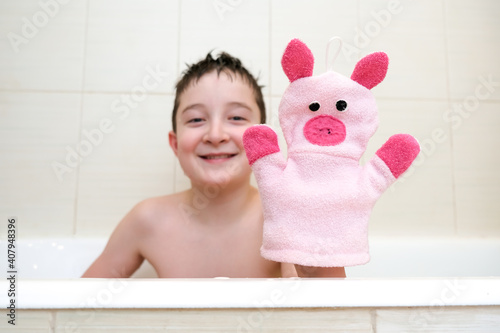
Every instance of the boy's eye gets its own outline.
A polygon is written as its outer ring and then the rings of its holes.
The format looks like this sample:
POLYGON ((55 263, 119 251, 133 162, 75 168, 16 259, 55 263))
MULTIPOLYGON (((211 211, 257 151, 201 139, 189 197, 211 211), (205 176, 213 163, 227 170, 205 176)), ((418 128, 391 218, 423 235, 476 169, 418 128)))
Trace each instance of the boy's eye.
POLYGON ((203 119, 201 118, 193 118, 191 119, 190 120, 189 118, 188 123, 198 123, 203 121, 203 119))

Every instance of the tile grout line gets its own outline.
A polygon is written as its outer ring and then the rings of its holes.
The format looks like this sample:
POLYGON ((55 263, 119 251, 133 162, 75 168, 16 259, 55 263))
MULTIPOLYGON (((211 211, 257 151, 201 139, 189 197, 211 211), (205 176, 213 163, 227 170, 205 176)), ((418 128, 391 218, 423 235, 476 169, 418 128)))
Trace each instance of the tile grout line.
MULTIPOLYGON (((108 90, 98 91, 94 90, 90 91, 77 91, 69 90, 65 91, 61 90, 52 90, 30 89, 17 90, 5 89, 0 89, 0 93, 27 94, 25 93, 56 94, 93 94, 110 95, 129 94, 131 91, 106 91, 108 90)), ((452 97, 451 96, 444 98, 434 98, 412 97, 377 97, 377 100, 384 101, 391 101, 412 102, 416 101, 433 102, 439 102, 443 101, 448 102, 454 102, 461 103, 464 98, 452 97)), ((161 96, 169 96, 173 97, 175 96, 174 92, 148 92, 148 95, 161 96)), ((496 104, 500 103, 500 99, 492 98, 487 99, 481 102, 483 103, 490 104, 496 104)), ((272 98, 281 98, 282 95, 272 93, 272 92, 266 95, 272 98)), ((269 68, 272 67, 270 63, 269 68)), ((270 78, 269 82, 271 82, 270 78)))
MULTIPOLYGON (((356 24, 358 31, 361 31, 361 5, 360 1, 362 0, 357 0, 356 2, 357 8, 356 13, 357 11, 357 22, 356 24)), ((361 53, 358 54, 358 59, 356 60, 356 64, 361 58, 361 53)))
MULTIPOLYGON (((181 60, 180 62, 181 52, 181 37, 182 15, 182 0, 178 0, 178 11, 177 34, 177 45, 176 76, 176 80, 179 78, 180 74, 180 66, 181 60)), ((173 187, 172 189, 173 193, 177 193, 177 162, 176 164, 174 160, 173 167, 173 177, 172 181, 173 187)), ((174 97, 175 99, 175 93, 174 95, 173 93, 174 97)), ((176 84, 177 82, 173 83, 176 84)))
MULTIPOLYGON (((86 6, 85 19, 85 26, 83 42, 83 55, 82 72, 82 76, 80 96, 80 107, 78 129, 78 139, 77 143, 81 142, 82 136, 82 128, 83 126, 82 122, 83 118, 84 98, 85 77, 86 67, 87 42, 88 38, 88 30, 89 16, 90 0, 87 0, 86 6)), ((75 189, 74 204, 73 227, 72 234, 76 237, 77 229, 78 205, 79 186, 80 174, 80 169, 81 163, 78 163, 76 167, 76 180, 75 189)), ((79 144, 77 144, 77 150, 79 151, 81 148, 79 144)))
MULTIPOLYGON (((111 95, 126 94, 130 94, 130 90, 126 91, 116 90, 118 91, 104 90, 99 91, 97 90, 89 90, 81 89, 77 91, 73 90, 54 90, 32 89, 24 89, 20 90, 4 89, 0 89, 0 93, 23 93, 56 94, 94 94, 111 95)), ((156 92, 152 91, 147 93, 149 95, 164 96, 171 96, 175 95, 171 92, 156 92)))
POLYGON ((272 29, 272 4, 273 0, 269 0, 268 7, 269 22, 268 23, 269 35, 268 48, 269 46, 268 55, 268 76, 269 94, 267 97, 268 105, 266 119, 266 123, 270 124, 269 122, 273 116, 272 107, 272 100, 273 96, 272 91, 272 44, 273 40, 272 29))
MULTIPOLYGON (((454 148, 452 123, 450 121, 449 126, 450 138, 449 142, 450 146, 450 161, 451 165, 452 191, 452 198, 453 220, 453 231, 455 236, 459 235, 458 234, 458 222, 457 201, 456 184, 455 159, 454 148)), ((451 96, 450 77, 449 59, 448 38, 448 29, 446 0, 442 0, 443 28, 444 45, 445 53, 445 59, 446 85, 447 103, 450 107, 452 102, 451 96)))
POLYGON ((51 310, 50 312, 49 310, 49 332, 52 333, 56 332, 57 324, 56 326, 56 321, 57 313, 55 310, 51 310))
POLYGON ((372 328, 372 333, 377 333, 377 309, 371 309, 369 313, 370 313, 370 321, 372 328))

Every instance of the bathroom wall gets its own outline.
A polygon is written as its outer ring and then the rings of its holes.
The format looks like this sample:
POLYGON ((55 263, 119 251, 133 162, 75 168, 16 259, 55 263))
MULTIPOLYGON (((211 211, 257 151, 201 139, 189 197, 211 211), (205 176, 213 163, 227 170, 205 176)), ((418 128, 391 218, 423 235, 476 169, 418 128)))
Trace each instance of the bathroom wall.
POLYGON ((21 319, 14 329, 4 322, 0 322, 0 329, 8 329, 12 332, 53 332, 57 333, 76 332, 109 333, 126 333, 152 331, 175 331, 188 333, 209 332, 250 332, 254 331, 270 333, 294 332, 314 332, 335 333, 344 332, 366 333, 419 332, 425 326, 424 332, 497 332, 500 315, 500 307, 486 306, 469 307, 465 306, 433 308, 398 307, 394 308, 380 307, 349 307, 337 308, 239 309, 86 309, 69 309, 20 310, 21 319))
MULTIPOLYGON (((0 2, 0 219, 16 216, 19 222, 18 237, 107 237, 125 214, 140 200, 185 189, 189 184, 168 145, 174 84, 186 65, 198 60, 211 50, 224 50, 240 58, 263 84, 270 125, 278 129, 277 108, 287 82, 280 65, 280 57, 289 40, 297 36, 308 44, 316 58, 315 75, 325 71, 325 49, 330 36, 341 36, 345 46, 333 65, 336 71, 349 76, 359 58, 374 51, 384 51, 391 57, 387 78, 373 90, 380 109, 380 126, 365 155, 370 157, 391 134, 404 131, 416 135, 422 146, 422 153, 410 171, 384 194, 376 206, 370 224, 370 234, 377 236, 468 237, 500 237, 500 153, 497 147, 500 140, 500 2, 493 0, 359 0, 355 1, 327 0, 253 0, 159 1, 151 0, 23 0, 0 2)), ((0 228, 0 235, 5 238, 6 228, 0 228)))

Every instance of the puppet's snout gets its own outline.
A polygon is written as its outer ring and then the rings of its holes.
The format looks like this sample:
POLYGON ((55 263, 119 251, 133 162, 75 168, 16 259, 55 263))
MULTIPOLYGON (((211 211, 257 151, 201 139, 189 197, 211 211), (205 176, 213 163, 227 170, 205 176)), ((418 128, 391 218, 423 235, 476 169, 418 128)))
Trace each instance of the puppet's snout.
POLYGON ((320 115, 311 119, 305 124, 303 132, 306 139, 311 143, 316 145, 325 146, 333 146, 341 143, 345 140, 346 134, 346 129, 344 123, 338 119, 332 116, 328 115, 320 115))

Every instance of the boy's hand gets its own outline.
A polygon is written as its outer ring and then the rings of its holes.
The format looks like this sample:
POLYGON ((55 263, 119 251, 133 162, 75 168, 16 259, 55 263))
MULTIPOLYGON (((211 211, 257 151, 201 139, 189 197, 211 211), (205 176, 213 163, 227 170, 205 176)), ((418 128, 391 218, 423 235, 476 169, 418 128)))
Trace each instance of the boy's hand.
POLYGON ((345 278, 346 276, 344 267, 317 267, 303 266, 296 264, 295 267, 299 278, 300 277, 308 278, 321 277, 330 277, 345 278))
POLYGON ((272 128, 266 125, 255 125, 248 128, 245 132, 243 136, 243 143, 250 166, 256 161, 261 158, 271 154, 279 152, 280 150, 278 143, 277 135, 272 128))

